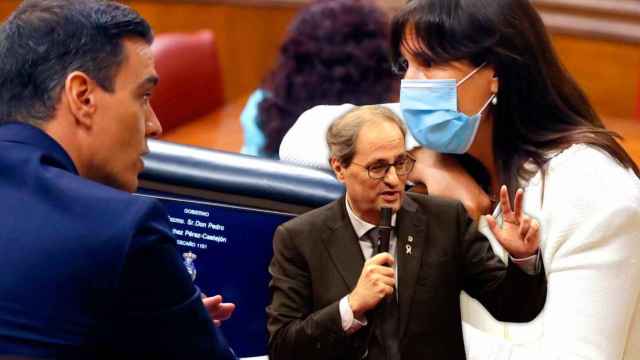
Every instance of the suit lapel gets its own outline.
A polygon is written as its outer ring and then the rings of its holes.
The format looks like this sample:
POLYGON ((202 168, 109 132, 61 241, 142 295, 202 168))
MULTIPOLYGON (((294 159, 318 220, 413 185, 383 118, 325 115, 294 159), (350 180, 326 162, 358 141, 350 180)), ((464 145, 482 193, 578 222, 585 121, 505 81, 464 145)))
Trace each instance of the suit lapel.
POLYGON ((323 242, 326 247, 331 259, 349 290, 354 289, 361 273, 364 263, 364 257, 354 230, 346 212, 345 198, 341 196, 332 207, 331 212, 326 223, 329 229, 323 238, 323 242))
POLYGON ((398 283, 400 318, 400 339, 404 334, 407 323, 411 305, 414 294, 418 273, 421 266, 422 254, 425 247, 426 219, 425 215, 421 211, 417 211, 419 206, 407 195, 404 200, 403 205, 398 214, 398 222, 397 226, 398 232, 397 248, 398 270, 398 283))

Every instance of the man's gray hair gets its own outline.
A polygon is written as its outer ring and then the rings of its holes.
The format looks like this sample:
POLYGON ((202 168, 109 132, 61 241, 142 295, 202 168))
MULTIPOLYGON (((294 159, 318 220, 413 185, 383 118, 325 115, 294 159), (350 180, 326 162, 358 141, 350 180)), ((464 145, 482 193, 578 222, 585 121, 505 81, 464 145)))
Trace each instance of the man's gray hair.
POLYGON ((384 106, 376 105, 363 106, 355 107, 334 121, 330 126, 326 134, 326 139, 330 154, 329 162, 333 157, 342 165, 347 167, 351 164, 356 152, 356 142, 361 129, 372 122, 385 121, 396 124, 402 133, 403 137, 406 138, 406 128, 402 120, 392 111, 384 106))

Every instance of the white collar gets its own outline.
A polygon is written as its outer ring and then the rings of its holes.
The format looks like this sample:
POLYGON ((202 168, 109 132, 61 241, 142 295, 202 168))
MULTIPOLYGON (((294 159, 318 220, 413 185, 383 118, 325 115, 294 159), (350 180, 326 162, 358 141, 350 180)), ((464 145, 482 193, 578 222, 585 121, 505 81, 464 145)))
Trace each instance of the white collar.
MULTIPOLYGON (((358 238, 360 238, 371 229, 378 226, 367 222, 360 218, 353 210, 350 205, 348 198, 348 193, 346 197, 345 195, 345 200, 347 212, 348 215, 355 232, 358 238)), ((396 222, 397 213, 393 213, 391 221, 392 226, 395 226, 396 222)))

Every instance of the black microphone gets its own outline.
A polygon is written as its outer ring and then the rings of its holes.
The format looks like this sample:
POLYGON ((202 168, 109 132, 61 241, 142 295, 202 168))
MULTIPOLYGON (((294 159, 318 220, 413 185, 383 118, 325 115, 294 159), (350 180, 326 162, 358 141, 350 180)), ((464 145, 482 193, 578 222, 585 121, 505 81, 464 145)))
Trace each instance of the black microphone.
MULTIPOLYGON (((389 252, 391 231, 392 231, 391 221, 392 217, 392 208, 386 207, 381 207, 380 219, 378 229, 380 237, 378 245, 378 253, 383 252, 389 252)), ((386 303, 389 303, 395 300, 394 295, 390 295, 385 298, 386 303)), ((394 289, 395 292, 395 286, 394 289)))
POLYGON ((380 240, 378 244, 378 249, 377 253, 384 252, 389 252, 389 246, 392 227, 391 228, 392 208, 386 207, 381 207, 379 227, 380 240))

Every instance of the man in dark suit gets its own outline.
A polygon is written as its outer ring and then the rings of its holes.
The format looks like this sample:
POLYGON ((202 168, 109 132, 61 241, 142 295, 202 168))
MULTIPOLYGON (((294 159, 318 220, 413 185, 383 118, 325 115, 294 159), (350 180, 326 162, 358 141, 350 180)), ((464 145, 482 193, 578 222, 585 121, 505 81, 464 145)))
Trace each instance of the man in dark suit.
POLYGON ((147 151, 146 138, 160 135, 161 127, 149 103, 149 97, 158 79, 150 50, 152 32, 147 22, 131 9, 115 2, 95 0, 28 0, 22 4, 0 28, 0 226, 0 355, 36 358, 123 358, 236 359, 215 324, 229 316, 235 306, 221 303, 221 296, 202 299, 176 252, 164 209, 154 200, 131 195, 138 185, 137 177, 143 166, 142 157, 147 151))
POLYGON ((415 162, 405 150, 405 129, 401 121, 389 110, 374 105, 353 109, 332 124, 326 135, 331 154, 330 162, 337 177, 346 187, 345 197, 294 219, 280 226, 274 235, 274 256, 270 265, 272 301, 267 308, 270 360, 297 359, 465 359, 461 324, 459 296, 462 289, 477 299, 499 320, 521 322, 532 320, 543 307, 546 296, 546 280, 538 248, 538 224, 522 212, 522 192, 517 193, 513 211, 505 188, 501 191, 502 228, 490 221, 492 232, 512 257, 506 265, 493 252, 487 239, 478 232, 460 203, 429 196, 404 194, 406 179, 415 162), (377 239, 369 233, 376 233, 382 207, 391 208, 393 212, 389 251, 376 254, 377 239))

